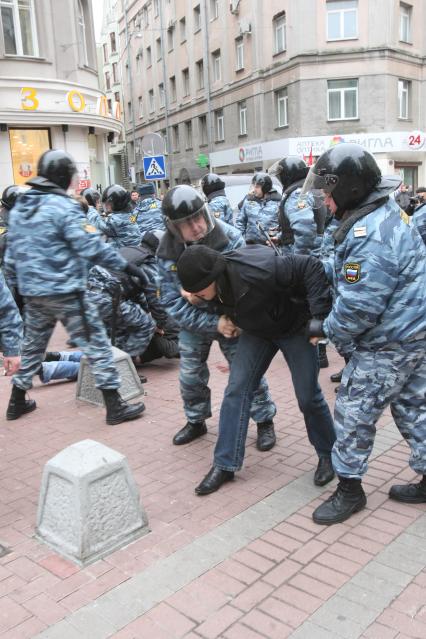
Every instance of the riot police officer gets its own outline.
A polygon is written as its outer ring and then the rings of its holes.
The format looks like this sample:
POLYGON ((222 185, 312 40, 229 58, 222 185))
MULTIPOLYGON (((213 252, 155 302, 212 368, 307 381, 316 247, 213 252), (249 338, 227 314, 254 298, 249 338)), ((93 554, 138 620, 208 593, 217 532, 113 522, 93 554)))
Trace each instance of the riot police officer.
POLYGON ((139 194, 139 198, 134 213, 142 238, 146 232, 165 231, 165 226, 161 208, 161 203, 155 196, 155 187, 152 181, 144 184, 140 184, 137 188, 139 194))
MULTIPOLYGON (((163 211, 168 229, 162 238, 157 253, 160 275, 161 298, 169 313, 179 326, 180 372, 180 389, 187 421, 186 425, 175 435, 173 441, 175 445, 185 444, 207 433, 206 421, 211 415, 210 390, 208 386, 209 373, 207 360, 213 340, 217 340, 226 359, 231 363, 238 341, 233 335, 233 331, 225 315, 220 316, 208 305, 195 307, 184 297, 181 284, 177 274, 177 261, 188 245, 199 243, 223 252, 243 246, 244 242, 238 230, 212 216, 203 197, 191 186, 181 185, 170 189, 163 201, 163 211)), ((257 423, 258 434, 257 445, 260 450, 268 450, 275 445, 273 418, 277 410, 270 397, 266 381, 262 379, 251 406, 251 415, 257 423)))
POLYGON ((106 213, 109 214, 107 218, 102 218, 98 211, 91 206, 87 215, 87 219, 98 229, 107 236, 108 241, 117 248, 128 246, 138 246, 141 241, 141 235, 135 219, 132 215, 130 193, 119 185, 115 184, 107 187, 103 192, 102 197, 102 201, 106 213))
POLYGON ((341 354, 350 354, 350 359, 344 370, 335 408, 335 426, 337 439, 332 452, 332 462, 340 481, 334 494, 313 513, 314 522, 327 525, 343 521, 366 506, 366 497, 361 483, 374 442, 375 426, 384 408, 389 404, 396 425, 411 449, 410 467, 424 477, 419 483, 391 487, 390 498, 405 502, 426 502, 426 285, 426 248, 406 214, 389 195, 401 182, 397 176, 383 177, 373 156, 358 144, 342 143, 325 152, 311 169, 303 190, 322 189, 329 209, 341 222, 334 235, 335 243, 334 259, 335 297, 331 313, 324 321, 311 321, 309 335, 330 337, 341 354))
POLYGON ((244 201, 240 210, 237 216, 235 225, 241 232, 247 244, 266 244, 267 240, 263 231, 259 228, 258 223, 260 223, 263 230, 272 235, 277 231, 278 223, 278 207, 281 197, 273 187, 273 183, 271 177, 267 173, 259 172, 253 177, 253 187, 254 199, 247 197, 244 201))
POLYGON ((225 182, 216 173, 207 173, 201 180, 201 188, 207 199, 210 211, 215 218, 223 221, 233 226, 233 211, 225 192, 225 182))
POLYGON ((96 190, 90 187, 84 189, 80 192, 80 196, 82 196, 87 202, 88 206, 95 210, 95 211, 99 210, 101 203, 101 197, 100 193, 96 190))
POLYGON ((1 200, 0 219, 0 265, 2 264, 6 247, 8 226, 9 214, 10 211, 14 206, 19 195, 25 192, 25 190, 22 186, 12 185, 4 189, 1 200))
POLYGON ((35 400, 26 399, 26 391, 31 388, 33 376, 39 371, 49 340, 57 321, 61 321, 75 342, 87 356, 98 388, 102 391, 107 409, 107 424, 115 424, 138 417, 145 408, 143 403, 130 405, 123 401, 118 391, 120 382, 109 343, 95 306, 88 299, 86 291, 87 260, 109 268, 141 275, 140 270, 130 265, 110 246, 104 243, 96 229, 88 223, 79 204, 66 193, 77 172, 73 159, 62 150, 48 150, 39 159, 36 178, 27 181, 31 188, 20 198, 11 212, 9 222, 9 235, 5 259, 5 268, 10 280, 25 300, 25 335, 23 344, 21 369, 13 378, 12 392, 7 411, 7 419, 14 420, 36 408, 35 400))
POLYGON ((426 187, 423 186, 416 189, 416 198, 410 198, 410 200, 413 200, 413 207, 408 210, 407 209, 407 213, 412 216, 413 225, 414 224, 418 230, 425 244, 426 244, 426 187))

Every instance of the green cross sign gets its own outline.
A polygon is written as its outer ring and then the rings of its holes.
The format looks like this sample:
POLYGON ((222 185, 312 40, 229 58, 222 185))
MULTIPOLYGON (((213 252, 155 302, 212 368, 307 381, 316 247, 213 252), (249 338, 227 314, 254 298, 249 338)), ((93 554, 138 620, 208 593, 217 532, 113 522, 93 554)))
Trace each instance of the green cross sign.
POLYGON ((196 161, 197 164, 202 168, 203 168, 207 167, 209 163, 209 159, 207 155, 203 153, 200 153, 197 158, 196 161))

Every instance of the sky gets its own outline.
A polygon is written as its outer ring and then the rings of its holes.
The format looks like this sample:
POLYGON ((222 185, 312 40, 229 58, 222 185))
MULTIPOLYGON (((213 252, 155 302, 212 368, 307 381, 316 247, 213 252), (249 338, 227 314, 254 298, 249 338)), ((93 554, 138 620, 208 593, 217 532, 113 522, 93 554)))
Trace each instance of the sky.
POLYGON ((95 29, 95 35, 96 41, 99 41, 101 29, 102 25, 103 5, 103 0, 92 0, 93 12, 94 23, 95 29))

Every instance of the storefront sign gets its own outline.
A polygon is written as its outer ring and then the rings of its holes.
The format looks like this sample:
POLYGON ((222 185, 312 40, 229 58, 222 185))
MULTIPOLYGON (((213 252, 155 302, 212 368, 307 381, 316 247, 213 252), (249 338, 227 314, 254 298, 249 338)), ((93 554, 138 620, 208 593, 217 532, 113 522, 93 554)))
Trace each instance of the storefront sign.
POLYGON ((107 97, 103 95, 100 97, 83 93, 77 89, 73 89, 67 92, 49 87, 44 88, 28 87, 29 86, 20 88, 20 106, 22 110, 29 111, 49 111, 58 112, 71 111, 77 113, 89 113, 109 117, 120 120, 122 115, 119 102, 112 102, 112 113, 109 112, 107 97))

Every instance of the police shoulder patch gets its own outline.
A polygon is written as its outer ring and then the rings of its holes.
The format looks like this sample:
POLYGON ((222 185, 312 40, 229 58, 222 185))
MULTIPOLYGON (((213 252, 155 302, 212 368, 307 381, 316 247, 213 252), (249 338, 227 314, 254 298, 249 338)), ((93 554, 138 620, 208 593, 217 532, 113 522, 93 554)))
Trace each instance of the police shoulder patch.
POLYGON ((151 204, 149 208, 154 209, 158 208, 157 207, 157 205, 155 202, 151 204))
POLYGON ((173 264, 171 265, 169 270, 173 272, 177 272, 177 265, 175 264, 173 264))
POLYGON ((130 218, 129 219, 131 223, 135 223, 137 220, 137 216, 133 215, 132 215, 128 217, 130 218))
POLYGON ((0 227, 0 235, 4 234, 7 230, 7 227, 0 227))
POLYGON ((302 209, 306 207, 306 202, 302 200, 298 200, 297 207, 297 208, 302 209))
POLYGON ((88 233, 95 233, 97 232, 97 228, 93 225, 89 223, 85 223, 81 226, 83 226, 83 230, 88 233))
POLYGON ((214 211, 214 217, 216 218, 220 218, 220 211, 214 211))
POLYGON ((361 264, 357 263, 345 263, 343 267, 343 273, 345 281, 351 284, 359 281, 361 273, 361 264))

